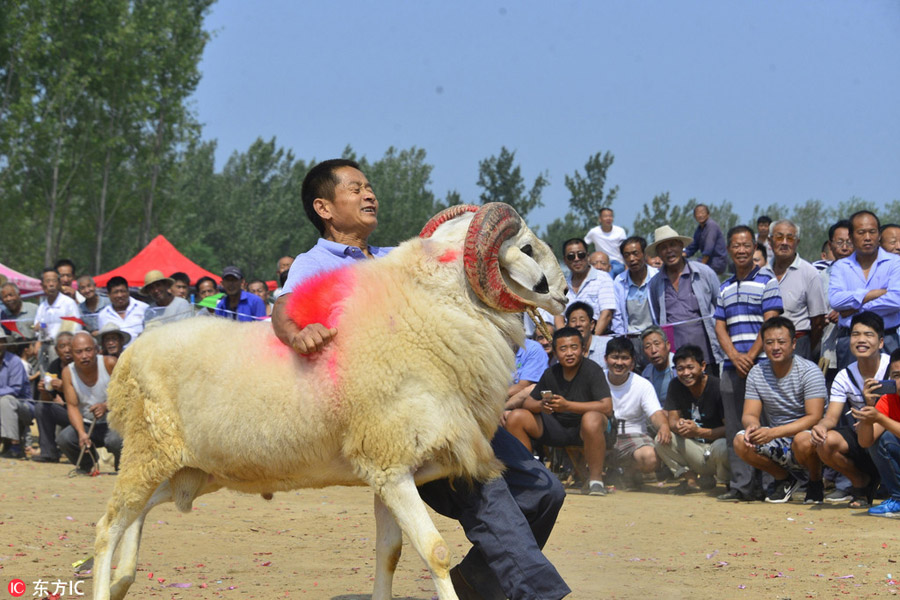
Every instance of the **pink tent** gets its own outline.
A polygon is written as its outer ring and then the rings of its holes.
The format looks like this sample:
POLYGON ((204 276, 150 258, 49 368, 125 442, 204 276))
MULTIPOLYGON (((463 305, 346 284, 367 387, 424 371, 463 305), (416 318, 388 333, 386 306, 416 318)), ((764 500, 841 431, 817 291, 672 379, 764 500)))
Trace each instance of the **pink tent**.
POLYGON ((0 274, 4 275, 11 282, 16 284, 22 293, 41 291, 41 284, 40 280, 23 274, 8 267, 0 263, 0 274))

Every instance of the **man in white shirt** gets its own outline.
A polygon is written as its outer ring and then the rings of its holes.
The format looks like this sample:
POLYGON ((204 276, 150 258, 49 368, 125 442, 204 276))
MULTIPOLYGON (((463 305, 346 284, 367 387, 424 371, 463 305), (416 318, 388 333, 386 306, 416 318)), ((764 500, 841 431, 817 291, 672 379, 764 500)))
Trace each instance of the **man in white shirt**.
POLYGON ((595 250, 604 252, 608 255, 611 266, 611 274, 614 277, 625 270, 624 261, 619 247, 626 238, 626 231, 621 227, 613 224, 614 216, 613 209, 604 206, 600 210, 599 219, 599 225, 589 230, 585 237, 586 241, 594 245, 595 250))
POLYGON ((41 286, 45 296, 39 306, 35 316, 34 325, 36 332, 44 331, 51 339, 55 339, 60 331, 76 332, 81 330, 80 322, 67 319, 72 318, 81 320, 81 314, 77 303, 71 298, 60 293, 61 287, 58 273, 52 268, 43 269, 41 277, 41 286))
POLYGON ((111 304, 102 309, 99 315, 99 325, 101 329, 110 322, 117 325, 119 329, 128 333, 133 341, 144 330, 144 317, 148 304, 132 298, 129 293, 128 283, 126 279, 120 276, 115 276, 107 282, 108 295, 111 304))
MULTIPOLYGON (((598 335, 603 335, 611 323, 617 307, 613 281, 609 274, 592 268, 587 260, 587 245, 585 241, 579 238, 573 238, 563 242, 563 256, 564 262, 570 272, 567 278, 567 292, 568 306, 577 301, 581 301, 591 305, 596 322, 594 333, 598 335)), ((562 315, 555 317, 555 329, 564 326, 564 319, 562 315)))

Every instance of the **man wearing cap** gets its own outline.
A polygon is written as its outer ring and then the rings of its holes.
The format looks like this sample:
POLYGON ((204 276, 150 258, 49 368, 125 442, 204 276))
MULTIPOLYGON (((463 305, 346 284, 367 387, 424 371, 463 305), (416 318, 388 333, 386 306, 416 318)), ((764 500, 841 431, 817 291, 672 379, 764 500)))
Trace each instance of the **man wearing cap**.
POLYGON ((108 323, 94 336, 103 355, 118 357, 132 338, 128 333, 121 330, 113 323, 108 323))
POLYGON ((6 350, 7 342, 12 340, 0 330, 0 438, 3 438, 6 447, 4 452, 1 456, 5 458, 24 458, 24 451, 20 442, 20 438, 24 430, 30 423, 34 414, 34 403, 31 397, 31 387, 23 364, 19 357, 13 353, 6 350))
POLYGON ((256 295, 243 290, 244 277, 241 269, 235 266, 228 266, 223 270, 222 286, 225 291, 225 296, 220 299, 216 307, 216 315, 240 321, 252 321, 265 318, 267 314, 265 303, 256 295))
POLYGON ((715 373, 715 365, 720 364, 725 357, 716 337, 714 315, 716 298, 719 291, 719 281, 713 269, 698 261, 686 261, 684 246, 691 242, 691 238, 680 236, 671 226, 665 225, 654 230, 654 242, 647 247, 647 255, 658 256, 663 260, 663 267, 650 281, 650 298, 651 310, 655 321, 659 326, 671 325, 676 349, 690 343, 700 347, 709 371, 715 373))
POLYGON ((151 321, 155 321, 154 325, 162 325, 192 316, 192 309, 190 303, 182 297, 175 296, 171 290, 174 280, 169 277, 165 277, 160 270, 151 270, 145 274, 145 284, 141 289, 141 293, 152 298, 154 302, 145 310, 144 323, 145 329, 151 321))
POLYGON ((99 314, 99 324, 101 329, 109 323, 113 323, 122 330, 128 332, 133 340, 142 333, 144 326, 144 316, 148 305, 144 302, 135 299, 130 296, 127 279, 120 276, 114 276, 107 283, 107 290, 110 301, 110 305, 101 310, 99 314))

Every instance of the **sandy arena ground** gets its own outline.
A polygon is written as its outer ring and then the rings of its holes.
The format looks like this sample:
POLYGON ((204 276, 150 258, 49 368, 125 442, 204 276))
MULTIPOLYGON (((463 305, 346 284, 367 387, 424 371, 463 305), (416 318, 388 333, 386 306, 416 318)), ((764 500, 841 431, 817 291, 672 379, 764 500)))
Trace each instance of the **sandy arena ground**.
MULTIPOLYGON (((720 503, 705 494, 682 497, 668 495, 669 486, 648 485, 642 492, 619 491, 607 497, 585 497, 571 492, 545 551, 573 590, 570 599, 625 598, 805 598, 886 597, 896 594, 900 577, 900 523, 840 507, 807 507, 796 501, 785 505, 720 503)), ((272 501, 225 491, 199 498, 192 513, 184 516, 167 503, 151 512, 145 525, 137 578, 128 598, 202 599, 301 598, 357 600, 370 598, 374 564, 374 523, 371 491, 366 488, 332 488, 277 494, 272 501)), ((99 519, 116 478, 111 476, 67 478, 71 466, 2 460, 0 469, 0 582, 21 579, 29 586, 24 598, 31 598, 35 580, 68 582, 75 579, 72 563, 92 554, 95 521, 99 519)), ((419 557, 406 543, 394 581, 395 597, 428 600, 435 591, 419 557)), ((435 521, 458 560, 470 547, 458 524, 435 515, 435 521)), ((89 598, 92 587, 89 578, 81 587, 89 598)))

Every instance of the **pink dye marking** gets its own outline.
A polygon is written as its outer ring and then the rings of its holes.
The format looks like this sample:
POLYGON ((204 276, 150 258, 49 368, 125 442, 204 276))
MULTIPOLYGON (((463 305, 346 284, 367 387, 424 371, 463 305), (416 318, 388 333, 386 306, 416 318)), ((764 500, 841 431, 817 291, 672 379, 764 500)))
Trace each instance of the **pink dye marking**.
POLYGON ((449 249, 443 253, 438 259, 439 262, 446 263, 455 261, 459 257, 459 252, 453 249, 449 249))
POLYGON ((291 349, 285 344, 280 340, 274 336, 269 340, 269 350, 279 359, 283 359, 287 357, 291 353, 291 349))
POLYGON ((354 271, 348 266, 315 275, 305 280, 295 288, 288 302, 286 309, 288 317, 300 328, 313 323, 319 323, 329 328, 336 327, 341 312, 337 304, 352 293, 356 283, 356 276, 354 271))

